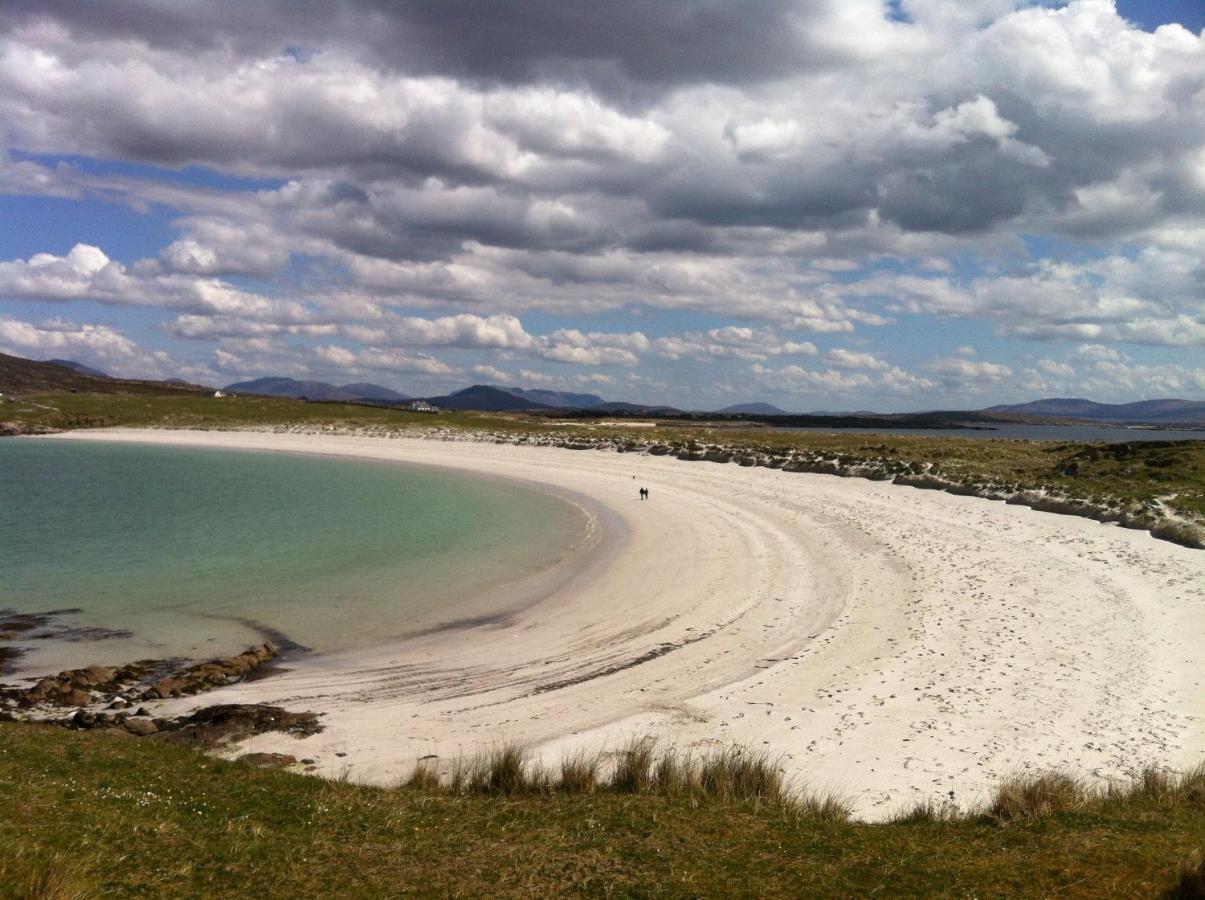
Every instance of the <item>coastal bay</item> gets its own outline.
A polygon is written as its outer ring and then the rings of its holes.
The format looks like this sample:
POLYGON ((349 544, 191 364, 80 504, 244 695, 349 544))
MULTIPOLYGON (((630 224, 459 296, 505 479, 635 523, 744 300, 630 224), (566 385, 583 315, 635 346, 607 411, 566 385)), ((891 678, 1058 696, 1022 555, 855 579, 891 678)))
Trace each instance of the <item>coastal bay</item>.
MULTIPOLYGON (((326 730, 304 740, 263 734, 238 749, 313 757, 323 773, 388 785, 401 779, 421 756, 435 755, 442 763, 503 739, 528 743, 551 761, 576 747, 616 746, 632 734, 653 734, 687 749, 737 741, 779 753, 793 778, 846 793, 860 816, 879 819, 911 801, 949 797, 971 806, 1007 775, 1029 766, 1058 767, 1104 777, 1125 775, 1149 763, 1192 765, 1205 747, 1201 649, 1205 554, 1114 526, 966 497, 860 480, 728 465, 702 465, 646 455, 417 439, 263 433, 114 430, 74 433, 37 440, 101 440, 284 451, 394 460, 538 483, 590 499, 613 535, 534 603, 505 615, 464 621, 389 644, 304 657, 274 677, 222 689, 212 696, 225 702, 278 703, 320 713, 326 730)), ((184 712, 197 700, 165 702, 163 713, 184 712)))

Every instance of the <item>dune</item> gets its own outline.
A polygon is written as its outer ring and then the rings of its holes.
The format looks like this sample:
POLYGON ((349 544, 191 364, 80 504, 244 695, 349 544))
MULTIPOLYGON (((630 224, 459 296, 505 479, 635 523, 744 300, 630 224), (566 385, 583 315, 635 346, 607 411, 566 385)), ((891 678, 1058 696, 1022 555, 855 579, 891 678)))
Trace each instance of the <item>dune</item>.
POLYGON ((280 752, 313 760, 318 773, 374 783, 395 784, 425 755, 443 762, 501 740, 526 742, 551 762, 575 747, 616 747, 637 733, 685 748, 738 742, 773 751, 794 780, 847 795, 859 816, 877 820, 918 799, 972 806, 1008 774, 1053 766, 1103 778, 1126 775, 1149 763, 1185 766, 1205 758, 1205 553, 1153 539, 1149 534, 1012 505, 879 482, 741 466, 689 464, 665 457, 461 441, 272 433, 112 429, 71 433, 36 439, 125 441, 367 457, 492 474, 564 492, 580 501, 593 523, 591 544, 527 596, 485 597, 481 615, 385 645, 291 660, 282 673, 196 698, 166 701, 156 710, 171 714, 216 701, 272 703, 321 713, 325 731, 304 739, 264 734, 240 745, 239 752, 280 752))

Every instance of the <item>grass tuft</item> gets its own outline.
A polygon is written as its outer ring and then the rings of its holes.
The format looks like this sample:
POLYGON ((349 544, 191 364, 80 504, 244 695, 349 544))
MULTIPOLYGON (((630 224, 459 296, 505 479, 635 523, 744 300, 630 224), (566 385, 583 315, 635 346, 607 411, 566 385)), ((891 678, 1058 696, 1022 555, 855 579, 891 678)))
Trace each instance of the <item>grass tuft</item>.
POLYGON ((60 854, 56 854, 48 860, 35 865, 23 887, 19 888, 15 895, 20 900, 88 900, 96 895, 95 891, 85 883, 81 867, 75 862, 60 854))
POLYGON ((817 794, 808 793, 793 795, 787 799, 786 805, 795 818, 822 824, 846 824, 852 819, 852 812, 848 803, 843 797, 831 792, 817 794))
POLYGON ((559 779, 556 786, 559 790, 572 793, 591 794, 597 790, 600 784, 601 756, 597 753, 591 753, 584 750, 578 750, 564 757, 561 761, 559 779))
POLYGON ((781 774, 779 760, 764 753, 752 751, 736 746, 730 746, 701 759, 698 768, 698 783, 702 793, 724 800, 741 800, 782 801, 787 793, 786 784, 781 774))
POLYGON ((614 768, 607 786, 612 791, 623 793, 647 793, 655 786, 655 779, 653 775, 655 739, 646 736, 630 739, 627 745, 617 753, 614 768))
MULTIPOLYGON (((552 788, 552 779, 543 769, 530 761, 527 746, 515 743, 504 743, 470 757, 460 756, 453 759, 447 789, 454 793, 491 794, 517 794, 546 792, 552 788)), ((445 786, 437 776, 432 782, 421 786, 440 789, 445 786)))
POLYGON ((1057 771, 1050 771, 1031 775, 1023 775, 1007 779, 1000 785, 985 812, 990 817, 1001 823, 1023 820, 1030 821, 1062 813, 1077 811, 1088 805, 1092 798, 1082 779, 1057 771))
POLYGON ((435 766, 430 760, 420 759, 415 764, 409 775, 402 784, 404 788, 420 790, 432 790, 437 789, 442 785, 435 766))
POLYGON ((683 754, 675 748, 670 748, 663 752, 653 765, 653 776, 658 792, 664 795, 669 796, 697 793, 700 789, 699 767, 689 753, 683 754))
POLYGON ((961 816, 957 807, 950 803, 937 804, 930 800, 916 802, 913 806, 904 809, 897 813, 889 820, 891 824, 900 825, 931 825, 940 823, 957 821, 961 816))

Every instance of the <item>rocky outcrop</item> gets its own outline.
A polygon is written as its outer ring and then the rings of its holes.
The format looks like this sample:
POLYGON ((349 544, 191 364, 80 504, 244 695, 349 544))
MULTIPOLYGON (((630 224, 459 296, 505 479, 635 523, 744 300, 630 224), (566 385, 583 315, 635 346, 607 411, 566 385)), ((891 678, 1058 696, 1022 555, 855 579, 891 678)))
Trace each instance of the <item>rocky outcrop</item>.
POLYGON ((0 699, 20 709, 28 710, 43 707, 84 707, 107 703, 112 708, 122 708, 133 703, 194 694, 237 682, 279 654, 272 644, 266 642, 249 648, 237 656, 216 659, 175 671, 165 677, 155 678, 154 673, 162 671, 162 663, 146 661, 119 667, 92 666, 63 672, 41 679, 29 688, 0 689, 0 699))
POLYGON ((143 708, 134 714, 102 712, 96 713, 81 709, 68 718, 42 720, 47 723, 78 730, 102 730, 123 735, 212 748, 268 732, 282 732, 302 738, 322 731, 317 714, 309 712, 291 712, 280 707, 260 704, 223 704, 204 707, 184 716, 154 718, 143 708))
POLYGON ((88 706, 100 699, 111 699, 128 689, 132 689, 143 677, 152 663, 139 663, 117 668, 94 666, 66 671, 41 679, 29 688, 0 691, 0 696, 15 701, 16 707, 28 709, 40 706, 88 706))
POLYGON ((250 648, 237 656, 213 660, 186 668, 161 679, 147 689, 142 696, 146 699, 163 699, 199 693, 213 688, 235 683, 259 667, 277 656, 279 651, 270 643, 266 642, 250 648))
POLYGON ((280 732, 299 737, 306 737, 323 731, 317 715, 311 712, 291 712, 281 707, 258 704, 221 704, 201 708, 190 714, 173 719, 156 721, 163 740, 175 743, 185 743, 207 747, 240 741, 252 736, 269 732, 280 732))
POLYGON ((0 437, 27 435, 59 434, 61 430, 42 424, 11 420, 9 421, 0 421, 0 437))

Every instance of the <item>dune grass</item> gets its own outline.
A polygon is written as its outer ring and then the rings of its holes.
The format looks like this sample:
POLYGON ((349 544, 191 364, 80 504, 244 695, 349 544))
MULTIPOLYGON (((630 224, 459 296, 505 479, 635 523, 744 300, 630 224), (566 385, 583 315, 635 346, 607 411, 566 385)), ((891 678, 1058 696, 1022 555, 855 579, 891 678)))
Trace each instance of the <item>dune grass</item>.
POLYGON ((780 761, 770 754, 737 746, 728 746, 697 755, 670 747, 659 749, 655 738, 637 737, 615 752, 575 750, 564 755, 557 766, 550 768, 532 760, 528 747, 505 742, 473 755, 455 757, 442 778, 430 759, 419 759, 401 785, 405 789, 456 794, 517 795, 579 794, 652 795, 712 802, 768 804, 790 815, 828 821, 848 821, 848 805, 835 795, 805 791, 792 786, 783 775, 780 761))
POLYGON ((398 789, 373 788, 216 760, 188 748, 106 734, 0 722, 0 897, 200 896, 210 897, 543 896, 1038 897, 1197 896, 1205 819, 1200 773, 1152 776, 1092 795, 1072 809, 1000 819, 984 813, 872 826, 833 816, 790 815, 770 796, 783 785, 748 751, 691 758, 643 747, 627 759, 626 789, 612 789, 608 761, 574 754, 536 779, 528 776, 524 755, 499 747, 462 763, 465 774, 457 791, 446 777, 398 789))

